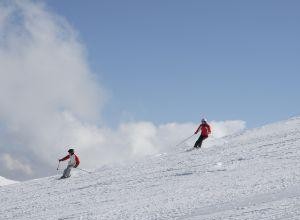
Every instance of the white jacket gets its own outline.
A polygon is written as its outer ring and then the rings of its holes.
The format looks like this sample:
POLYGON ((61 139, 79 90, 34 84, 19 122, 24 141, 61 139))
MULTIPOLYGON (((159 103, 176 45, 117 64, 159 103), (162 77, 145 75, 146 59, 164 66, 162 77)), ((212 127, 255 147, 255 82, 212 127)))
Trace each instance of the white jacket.
POLYGON ((68 166, 73 166, 77 165, 78 166, 80 162, 78 157, 74 154, 70 155, 70 154, 65 157, 59 160, 60 161, 64 161, 68 159, 69 159, 68 164, 68 166))
POLYGON ((70 156, 68 164, 69 166, 72 165, 70 166, 75 166, 76 164, 75 154, 74 154, 70 156))

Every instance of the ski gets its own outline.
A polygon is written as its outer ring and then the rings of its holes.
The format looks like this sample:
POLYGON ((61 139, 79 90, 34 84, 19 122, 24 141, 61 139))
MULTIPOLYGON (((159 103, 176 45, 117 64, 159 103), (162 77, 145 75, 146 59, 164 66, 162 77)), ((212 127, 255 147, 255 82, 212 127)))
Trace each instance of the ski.
POLYGON ((188 148, 184 151, 186 152, 190 152, 191 151, 200 149, 201 148, 189 147, 191 148, 188 148))

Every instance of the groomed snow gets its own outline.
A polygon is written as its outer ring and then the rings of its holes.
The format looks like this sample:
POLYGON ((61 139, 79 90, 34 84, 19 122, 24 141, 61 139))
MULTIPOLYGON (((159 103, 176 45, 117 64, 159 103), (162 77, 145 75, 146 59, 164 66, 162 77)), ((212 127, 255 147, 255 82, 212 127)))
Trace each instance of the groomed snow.
POLYGON ((23 219, 33 220, 50 219, 100 219, 135 219, 139 220, 150 219, 164 219, 205 220, 212 219, 216 220, 233 219, 243 220, 300 219, 300 150, 300 118, 292 118, 292 119, 245 132, 212 142, 204 142, 204 148, 187 152, 182 148, 174 148, 174 152, 151 156, 127 164, 101 167, 91 174, 76 170, 70 179, 58 180, 59 175, 20 183, 0 188, 0 220, 23 219))

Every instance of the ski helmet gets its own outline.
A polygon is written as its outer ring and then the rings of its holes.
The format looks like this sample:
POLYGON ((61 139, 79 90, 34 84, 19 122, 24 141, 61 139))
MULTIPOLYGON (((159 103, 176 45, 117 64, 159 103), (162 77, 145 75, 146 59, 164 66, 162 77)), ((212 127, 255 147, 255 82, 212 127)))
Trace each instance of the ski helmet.
POLYGON ((203 123, 207 123, 207 121, 204 117, 201 121, 203 123))
POLYGON ((69 148, 68 153, 74 154, 74 149, 70 149, 69 148))

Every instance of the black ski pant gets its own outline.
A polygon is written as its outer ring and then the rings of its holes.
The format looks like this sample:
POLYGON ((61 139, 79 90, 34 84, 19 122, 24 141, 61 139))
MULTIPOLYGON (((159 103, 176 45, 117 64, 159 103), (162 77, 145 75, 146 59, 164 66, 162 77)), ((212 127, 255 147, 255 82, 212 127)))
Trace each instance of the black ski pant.
POLYGON ((200 136, 196 142, 195 143, 194 148, 201 148, 201 147, 203 140, 204 140, 208 137, 206 136, 204 136, 200 135, 200 136))

